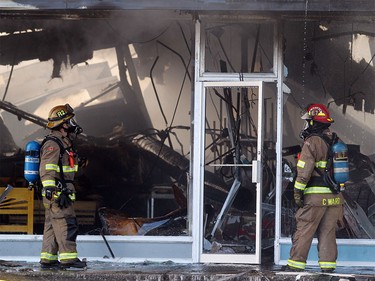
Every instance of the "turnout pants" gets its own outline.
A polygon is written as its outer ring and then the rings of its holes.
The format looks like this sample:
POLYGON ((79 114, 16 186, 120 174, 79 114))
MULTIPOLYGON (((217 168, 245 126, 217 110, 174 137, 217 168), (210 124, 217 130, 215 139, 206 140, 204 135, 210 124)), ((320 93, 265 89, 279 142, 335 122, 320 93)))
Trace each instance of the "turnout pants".
POLYGON ((319 266, 323 269, 332 269, 336 268, 337 251, 336 238, 336 229, 338 221, 342 220, 343 210, 342 205, 322 206, 305 205, 297 211, 296 216, 297 226, 296 231, 292 239, 293 244, 290 253, 290 258, 288 261, 288 265, 295 268, 304 269, 306 265, 306 262, 311 244, 315 233, 317 233, 318 242, 319 266))
POLYGON ((72 204, 66 208, 60 209, 56 203, 43 198, 45 209, 45 220, 41 256, 41 263, 52 263, 57 262, 59 257, 61 263, 70 263, 76 261, 78 257, 76 246, 76 240, 78 233, 78 227, 75 212, 72 204))

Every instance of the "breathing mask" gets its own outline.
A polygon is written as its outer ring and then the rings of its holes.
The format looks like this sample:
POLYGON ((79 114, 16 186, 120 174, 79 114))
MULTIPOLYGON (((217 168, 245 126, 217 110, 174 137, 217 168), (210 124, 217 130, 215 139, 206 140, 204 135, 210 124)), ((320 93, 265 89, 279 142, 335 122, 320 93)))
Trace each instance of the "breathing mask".
POLYGON ((312 134, 320 134, 325 130, 329 128, 331 124, 329 123, 325 123, 317 122, 311 119, 307 119, 304 124, 299 136, 304 140, 306 138, 312 134))
POLYGON ((83 130, 78 124, 74 118, 70 118, 66 123, 68 126, 69 127, 65 130, 69 133, 72 133, 76 135, 80 134, 84 131, 83 130))

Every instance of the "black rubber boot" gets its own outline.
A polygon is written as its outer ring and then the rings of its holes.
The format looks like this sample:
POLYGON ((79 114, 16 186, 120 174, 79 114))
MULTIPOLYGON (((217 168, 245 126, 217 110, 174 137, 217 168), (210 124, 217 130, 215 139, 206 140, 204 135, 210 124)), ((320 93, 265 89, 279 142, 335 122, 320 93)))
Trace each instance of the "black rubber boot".
POLYGON ((298 268, 292 267, 288 265, 286 265, 285 268, 282 269, 285 271, 298 272, 302 272, 305 270, 298 268))
POLYGON ((332 273, 336 270, 332 268, 325 268, 320 270, 322 271, 320 272, 325 273, 332 273))
POLYGON ((60 264, 61 268, 83 268, 87 267, 87 264, 85 260, 82 261, 78 259, 76 261, 72 262, 63 263, 63 262, 60 264))
POLYGON ((60 268, 60 264, 57 260, 56 262, 47 262, 49 263, 44 262, 40 262, 41 268, 42 269, 58 269, 60 268))

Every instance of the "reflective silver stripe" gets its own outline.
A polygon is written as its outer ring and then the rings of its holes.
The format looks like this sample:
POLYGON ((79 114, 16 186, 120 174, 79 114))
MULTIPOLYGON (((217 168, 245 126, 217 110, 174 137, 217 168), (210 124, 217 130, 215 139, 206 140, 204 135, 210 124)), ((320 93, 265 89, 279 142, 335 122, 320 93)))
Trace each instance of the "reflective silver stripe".
POLYGON ((305 269, 306 265, 306 263, 304 262, 295 261, 290 259, 288 259, 288 263, 287 261, 288 266, 295 268, 301 269, 305 269))
POLYGON ((332 192, 330 188, 329 187, 315 186, 313 187, 307 187, 304 192, 304 194, 331 194, 332 192))
POLYGON ((38 175, 39 173, 39 171, 35 171, 25 170, 24 173, 26 175, 38 175))
POLYGON ((320 168, 326 168, 327 164, 327 161, 319 161, 315 163, 315 167, 320 168))
POLYGON ((77 200, 76 199, 75 193, 71 193, 73 194, 69 194, 69 198, 73 201, 77 200))
POLYGON ((74 167, 67 166, 63 166, 63 171, 64 173, 77 172, 78 170, 78 165, 74 165, 74 167))
POLYGON ((67 260, 74 259, 78 258, 78 253, 74 252, 76 253, 72 252, 74 253, 60 253, 60 260, 67 260))
POLYGON ((305 161, 299 160, 298 159, 297 166, 297 167, 304 168, 306 163, 305 161))
POLYGON ((336 268, 336 262, 319 262, 320 269, 321 268, 336 268))
POLYGON ((42 181, 42 183, 43 187, 52 186, 56 186, 56 184, 55 180, 44 180, 46 181, 42 181))
POLYGON ((300 190, 304 190, 306 186, 307 185, 296 181, 294 187, 295 188, 300 190))
POLYGON ((52 170, 58 172, 59 172, 59 166, 55 164, 46 164, 45 167, 46 170, 52 170))
MULTIPOLYGON (((62 167, 64 173, 77 172, 78 170, 78 165, 74 165, 74 167, 70 167, 69 165, 62 167)), ((46 170, 52 170, 58 172, 60 172, 60 168, 59 165, 53 164, 46 164, 45 167, 46 170)))
MULTIPOLYGON (((72 193, 68 195, 71 200, 74 201, 76 200, 76 196, 75 193, 72 193)), ((55 198, 57 199, 61 194, 61 190, 60 192, 56 192, 54 195, 54 199, 55 198)))
POLYGON ((334 170, 335 173, 345 173, 349 172, 349 168, 347 167, 339 168, 335 167, 334 170))
POLYGON ((42 258, 40 259, 51 260, 49 261, 54 261, 58 260, 58 256, 53 254, 51 254, 47 252, 42 252, 40 257, 42 258))

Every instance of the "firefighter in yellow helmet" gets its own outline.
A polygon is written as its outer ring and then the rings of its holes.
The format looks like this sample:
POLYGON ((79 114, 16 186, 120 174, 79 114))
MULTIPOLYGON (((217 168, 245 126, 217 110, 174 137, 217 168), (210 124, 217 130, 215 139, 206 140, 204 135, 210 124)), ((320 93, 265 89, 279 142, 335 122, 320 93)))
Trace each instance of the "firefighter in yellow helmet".
POLYGON ((342 222, 344 200, 341 194, 337 194, 330 189, 329 185, 324 179, 322 172, 326 166, 327 162, 329 143, 332 142, 333 135, 329 128, 334 121, 330 116, 327 108, 321 104, 312 104, 308 106, 306 114, 301 117, 305 120, 305 125, 300 135, 304 142, 297 164, 297 175, 294 187, 294 199, 295 203, 299 208, 295 216, 297 225, 296 230, 292 238, 292 245, 287 265, 287 270, 298 271, 302 271, 306 268, 306 263, 311 244, 315 233, 317 233, 318 242, 319 264, 322 272, 333 272, 336 267, 337 252, 336 237, 336 230, 338 223, 342 222))
POLYGON ((42 191, 43 203, 45 207, 45 219, 40 263, 42 268, 61 267, 71 267, 82 268, 86 267, 86 262, 79 260, 76 247, 76 240, 78 232, 78 227, 75 212, 73 206, 75 199, 75 189, 73 184, 74 176, 78 169, 78 157, 73 142, 78 134, 82 133, 82 129, 77 123, 74 118, 75 114, 72 108, 69 104, 55 106, 49 112, 47 128, 51 129, 50 134, 46 136, 41 146, 40 157, 40 176, 43 188, 42 191))

